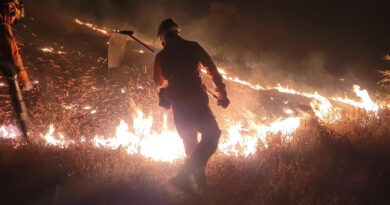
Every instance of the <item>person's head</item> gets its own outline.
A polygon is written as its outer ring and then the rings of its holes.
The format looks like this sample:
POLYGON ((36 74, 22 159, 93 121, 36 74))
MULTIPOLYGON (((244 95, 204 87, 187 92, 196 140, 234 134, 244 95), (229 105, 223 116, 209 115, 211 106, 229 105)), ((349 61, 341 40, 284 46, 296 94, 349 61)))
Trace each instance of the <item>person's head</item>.
POLYGON ((167 39, 168 39, 173 36, 178 35, 180 30, 177 24, 170 18, 167 19, 161 22, 160 26, 159 26, 157 35, 160 39, 161 42, 163 46, 165 46, 167 39))
POLYGON ((2 16, 3 20, 9 23, 9 24, 13 24, 14 22, 24 18, 24 5, 22 1, 20 0, 0 0, 0 15, 2 16))

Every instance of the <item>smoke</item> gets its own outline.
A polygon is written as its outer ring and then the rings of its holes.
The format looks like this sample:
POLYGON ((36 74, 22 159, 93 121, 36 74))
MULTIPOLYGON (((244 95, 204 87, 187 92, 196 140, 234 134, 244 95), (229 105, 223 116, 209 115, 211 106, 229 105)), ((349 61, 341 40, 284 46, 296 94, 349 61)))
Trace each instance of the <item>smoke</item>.
POLYGON ((328 91, 333 93, 351 87, 351 83, 358 83, 365 87, 373 88, 375 84, 375 70, 383 68, 387 64, 381 59, 384 54, 389 53, 390 45, 388 34, 390 30, 385 21, 389 18, 386 5, 364 1, 343 2, 329 1, 311 1, 305 0, 297 1, 293 4, 282 1, 251 0, 239 1, 208 1, 204 0, 194 1, 166 0, 142 1, 110 0, 88 0, 80 1, 58 0, 36 0, 26 2, 27 12, 38 22, 42 22, 42 29, 50 33, 50 28, 67 32, 79 32, 71 22, 75 17, 115 29, 133 29, 138 35, 156 42, 156 30, 159 23, 166 18, 171 17, 182 27, 182 35, 185 39, 197 41, 211 54, 219 66, 223 66, 242 78, 263 85, 274 85, 278 83, 302 89, 328 91))

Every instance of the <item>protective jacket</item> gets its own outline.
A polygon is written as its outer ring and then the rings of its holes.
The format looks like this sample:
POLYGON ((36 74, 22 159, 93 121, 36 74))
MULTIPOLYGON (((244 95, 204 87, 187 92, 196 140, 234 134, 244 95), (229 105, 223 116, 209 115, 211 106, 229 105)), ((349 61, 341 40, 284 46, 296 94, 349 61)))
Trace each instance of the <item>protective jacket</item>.
MULTIPOLYGON (((23 64, 19 51, 18 47, 17 42, 14 37, 13 34, 10 24, 9 24, 3 20, 2 16, 0 14, 0 59, 8 62, 13 64, 18 70, 16 72, 18 73, 23 70, 24 70, 23 65, 23 64)), ((2 67, 1 69, 8 69, 3 67, 2 67)), ((6 76, 9 77, 15 77, 13 76, 6 76)), ((5 73, 10 73, 6 71, 5 71, 5 73)))
POLYGON ((177 35, 172 37, 169 40, 162 51, 158 53, 155 59, 154 70, 154 79, 157 86, 162 87, 166 84, 168 84, 166 90, 167 97, 172 103, 177 102, 191 102, 199 100, 197 99, 207 98, 207 94, 205 93, 205 89, 200 76, 200 69, 202 66, 206 69, 207 73, 216 86, 218 92, 222 92, 226 93, 224 83, 222 82, 222 78, 211 58, 208 54, 198 43, 182 39, 181 37, 177 35))

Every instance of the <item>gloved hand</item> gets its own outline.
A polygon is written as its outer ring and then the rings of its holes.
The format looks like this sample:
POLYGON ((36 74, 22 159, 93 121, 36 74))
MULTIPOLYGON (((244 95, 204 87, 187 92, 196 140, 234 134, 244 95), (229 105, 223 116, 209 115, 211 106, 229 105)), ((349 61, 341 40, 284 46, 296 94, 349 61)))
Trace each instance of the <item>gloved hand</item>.
POLYGON ((227 98, 227 94, 225 89, 218 89, 218 88, 215 90, 218 97, 217 101, 217 105, 220 106, 225 109, 226 108, 229 106, 230 102, 231 101, 227 98))
POLYGON ((31 91, 33 88, 33 83, 32 85, 31 81, 26 82, 28 83, 23 84, 22 89, 22 91, 31 91))
POLYGON ((20 84, 22 84, 23 88, 21 89, 24 91, 29 91, 33 88, 32 84, 29 80, 29 78, 27 72, 24 70, 23 70, 18 73, 17 78, 20 84))
POLYGON ((167 98, 166 97, 166 88, 161 88, 158 95, 159 95, 159 106, 164 108, 166 109, 170 109, 171 105, 167 98))

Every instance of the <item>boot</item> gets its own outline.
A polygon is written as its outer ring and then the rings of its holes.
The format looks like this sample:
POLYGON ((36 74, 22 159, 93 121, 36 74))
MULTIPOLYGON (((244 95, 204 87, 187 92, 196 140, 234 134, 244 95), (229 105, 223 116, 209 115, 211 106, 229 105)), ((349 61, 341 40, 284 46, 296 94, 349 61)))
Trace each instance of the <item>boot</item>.
POLYGON ((170 183, 177 188, 182 191, 188 194, 190 194, 194 193, 194 191, 192 187, 192 183, 188 174, 182 173, 180 173, 174 177, 171 180, 170 178, 170 183))
POLYGON ((206 176, 204 172, 200 172, 195 174, 194 173, 194 178, 198 188, 200 191, 200 192, 204 193, 207 192, 209 187, 208 186, 207 180, 206 176))

